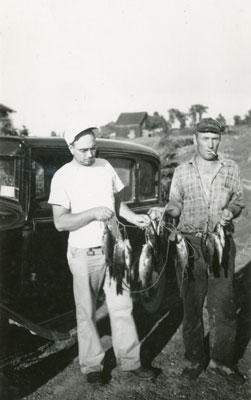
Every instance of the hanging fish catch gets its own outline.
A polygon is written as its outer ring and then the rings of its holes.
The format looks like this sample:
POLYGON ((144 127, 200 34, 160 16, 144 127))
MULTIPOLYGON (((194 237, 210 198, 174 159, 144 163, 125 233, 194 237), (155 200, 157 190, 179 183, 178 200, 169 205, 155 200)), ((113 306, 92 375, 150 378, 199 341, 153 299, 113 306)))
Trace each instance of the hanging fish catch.
POLYGON ((183 233, 178 232, 176 236, 176 245, 177 261, 179 265, 181 270, 184 271, 188 264, 188 250, 185 237, 181 234, 183 233))
POLYGON ((202 249, 204 257, 208 267, 209 274, 214 273, 215 276, 219 276, 219 270, 222 265, 223 259, 223 255, 226 241, 224 228, 219 221, 215 226, 214 232, 210 233, 204 234, 202 240, 202 249))
POLYGON ((125 257, 126 276, 127 283, 131 282, 130 281, 131 274, 132 258, 132 248, 130 242, 128 238, 124 239, 125 257))
POLYGON ((178 284, 179 284, 180 294, 181 295, 182 288, 185 274, 186 270, 188 266, 189 257, 188 248, 186 241, 186 239, 182 233, 177 231, 175 240, 176 252, 176 269, 178 284))
POLYGON ((156 227, 154 222, 156 221, 151 221, 151 222, 147 227, 145 232, 147 243, 149 243, 151 246, 155 254, 159 253, 158 252, 158 237, 156 227))
POLYGON ((115 239, 113 234, 108 224, 105 224, 103 235, 102 246, 103 251, 105 255, 105 261, 108 268, 109 268, 110 278, 115 280, 116 284, 117 294, 122 294, 123 291, 122 286, 123 280, 126 276, 127 283, 131 282, 130 281, 130 274, 132 255, 132 249, 128 238, 124 239, 121 232, 119 227, 117 227, 116 235, 115 239))
POLYGON ((152 281, 152 275, 154 267, 154 262, 153 264, 154 258, 153 249, 150 243, 147 243, 143 245, 143 246, 139 261, 139 278, 141 282, 142 288, 143 289, 147 288, 151 285, 152 281))
POLYGON ((221 245, 224 249, 225 246, 225 233, 223 225, 219 222, 218 222, 215 227, 215 232, 219 237, 221 245))
POLYGON ((125 245, 120 231, 118 228, 118 234, 115 240, 115 242, 113 252, 113 269, 112 278, 116 280, 117 284, 117 294, 122 294, 123 289, 122 288, 122 284, 125 274, 125 263, 126 265, 125 256, 125 245))
POLYGON ((106 265, 109 269, 110 276, 114 275, 113 274, 113 256, 114 242, 114 238, 111 229, 108 224, 105 224, 102 239, 102 249, 105 256, 105 261, 106 265))

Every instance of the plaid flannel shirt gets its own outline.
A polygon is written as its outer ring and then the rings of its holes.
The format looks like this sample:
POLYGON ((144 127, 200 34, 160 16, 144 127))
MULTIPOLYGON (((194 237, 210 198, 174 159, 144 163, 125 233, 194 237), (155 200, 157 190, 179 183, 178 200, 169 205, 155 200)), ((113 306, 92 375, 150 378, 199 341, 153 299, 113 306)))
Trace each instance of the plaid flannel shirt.
MULTIPOLYGON (((190 160, 177 167, 175 170, 170 190, 170 196, 169 200, 176 203, 179 207, 181 212, 179 222, 178 229, 184 232, 211 232, 215 229, 215 224, 221 220, 222 209, 237 205, 244 208, 243 194, 243 190, 238 167, 234 161, 224 159, 219 156, 219 161, 220 165, 218 170, 211 183, 210 189, 209 198, 205 195, 197 165, 195 156, 190 160)), ((234 232, 234 227, 232 221, 227 228, 227 232, 234 232)))

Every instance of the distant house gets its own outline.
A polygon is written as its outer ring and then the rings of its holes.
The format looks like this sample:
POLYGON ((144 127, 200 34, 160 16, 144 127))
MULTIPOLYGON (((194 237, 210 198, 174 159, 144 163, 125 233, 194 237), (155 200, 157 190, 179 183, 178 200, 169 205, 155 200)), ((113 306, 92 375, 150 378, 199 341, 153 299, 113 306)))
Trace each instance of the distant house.
POLYGON ((116 136, 133 138, 142 136, 143 130, 145 130, 148 116, 147 112, 134 112, 130 113, 121 113, 117 120, 115 124, 115 128, 116 136))
POLYGON ((3 117, 7 117, 9 113, 15 112, 15 111, 1 104, 0 105, 0 118, 3 117))
POLYGON ((13 127, 12 122, 10 118, 9 114, 15 112, 15 111, 1 104, 0 105, 0 135, 15 135, 16 133, 13 127))

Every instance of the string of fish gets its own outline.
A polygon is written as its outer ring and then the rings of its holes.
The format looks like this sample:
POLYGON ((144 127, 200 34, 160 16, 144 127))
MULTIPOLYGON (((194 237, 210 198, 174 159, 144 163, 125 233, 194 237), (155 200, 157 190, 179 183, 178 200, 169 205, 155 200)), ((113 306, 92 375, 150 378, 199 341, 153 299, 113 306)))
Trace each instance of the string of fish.
POLYGON ((140 293, 145 292, 154 287, 158 283, 165 268, 168 258, 170 241, 175 240, 176 244, 176 248, 177 260, 180 264, 181 269, 182 273, 182 277, 180 287, 180 291, 181 291, 183 284, 186 269, 188 265, 189 258, 194 257, 195 250, 193 246, 186 239, 182 233, 178 231, 174 225, 170 223, 163 223, 163 219, 161 217, 157 227, 153 220, 150 225, 146 229, 146 243, 143 247, 140 258, 139 263, 139 277, 142 284, 142 290, 135 291, 131 291, 131 293, 140 293), (159 250, 157 244, 156 246, 157 240, 163 230, 167 230, 170 234, 167 240, 167 247, 165 259, 162 267, 158 276, 154 281, 154 273, 157 274, 154 270, 154 260, 157 261, 159 257, 154 257, 159 250), (192 255, 189 255, 189 245, 192 250, 192 255), (149 279, 152 279, 153 283, 148 286, 149 279), (167 226, 169 225, 171 229, 167 226))
POLYGON ((104 222, 104 228, 102 240, 102 249, 105 256, 105 262, 109 270, 110 279, 114 279, 116 282, 116 286, 117 294, 122 294, 123 290, 122 287, 122 283, 125 276, 128 283, 130 282, 130 268, 131 264, 132 250, 127 234, 125 227, 123 227, 123 237, 120 228, 121 224, 117 219, 117 225, 116 236, 113 235, 111 227, 108 222, 104 222))
POLYGON ((215 273, 218 275, 220 271, 213 271, 213 266, 220 267, 222 266, 224 250, 226 242, 225 230, 222 224, 219 221, 215 226, 214 232, 207 232, 202 235, 201 245, 203 254, 206 262, 208 270, 208 274, 211 275, 215 273), (215 257, 216 254, 216 259, 215 257))
MULTIPOLYGON (((223 258, 223 254, 225 246, 226 241, 225 236, 225 232, 224 228, 219 221, 215 226, 214 233, 204 233, 201 240, 202 250, 205 259, 207 263, 208 271, 209 275, 213 273, 212 268, 214 261, 215 253, 216 255, 218 266, 222 265, 223 258)), ((164 228, 170 230, 171 234, 175 236, 176 250, 177 260, 181 273, 180 294, 182 289, 186 269, 188 266, 189 258, 193 258, 196 250, 189 241, 187 241, 184 235, 180 232, 178 232, 174 225, 170 224, 171 228, 166 227, 164 228), (193 253, 189 257, 189 247, 191 247, 193 253)), ((215 272, 218 273, 218 271, 215 272)))
POLYGON ((154 276, 154 266, 153 262, 157 255, 158 249, 153 247, 156 245, 156 227, 154 227, 154 221, 152 221, 149 227, 145 228, 146 244, 143 246, 139 262, 139 278, 141 282, 142 288, 141 290, 130 290, 129 284, 131 276, 132 249, 128 237, 126 230, 127 225, 121 223, 120 221, 116 220, 118 226, 116 237, 113 236, 111 227, 108 223, 104 223, 104 227, 102 243, 102 248, 105 255, 105 260, 106 264, 109 269, 110 278, 116 280, 117 284, 116 285, 117 294, 122 294, 122 284, 132 293, 143 293, 154 287, 158 283, 165 268, 168 256, 169 247, 167 247, 166 258, 159 274, 155 279, 153 283, 149 285, 146 284, 154 276), (121 235, 120 226, 123 227, 123 236, 121 235), (126 284, 123 280, 126 275, 126 284))
POLYGON ((176 257, 177 267, 177 275, 181 274, 181 278, 179 284, 179 288, 180 294, 181 296, 185 276, 186 270, 188 267, 189 263, 189 259, 194 258, 196 250, 192 245, 181 232, 177 230, 177 229, 173 224, 169 223, 163 228, 169 230, 170 233, 169 240, 175 242, 176 257), (192 253, 190 256, 189 247, 190 248, 192 253), (170 229, 169 227, 168 229, 168 225, 172 228, 170 229))
POLYGON ((151 289, 155 287, 158 283, 165 269, 168 257, 169 249, 169 242, 167 242, 167 247, 166 252, 165 259, 159 273, 154 270, 154 266, 158 261, 159 257, 158 256, 159 250, 157 228, 155 221, 151 221, 148 227, 145 228, 145 239, 146 243, 142 247, 142 249, 139 260, 139 280, 141 283, 141 290, 128 290, 133 294, 138 294, 147 292, 151 289))
POLYGON ((158 262, 158 254, 159 250, 157 242, 162 230, 167 230, 173 234, 175 234, 176 240, 177 260, 181 262, 182 278, 180 289, 181 291, 184 279, 185 271, 188 264, 188 259, 195 255, 189 256, 188 245, 192 247, 193 251, 195 250, 191 244, 187 242, 185 238, 176 228, 173 224, 169 223, 172 229, 168 228, 161 220, 158 225, 152 219, 151 222, 147 228, 145 228, 145 233, 146 243, 143 245, 141 254, 139 260, 139 279, 142 288, 139 290, 130 290, 130 287, 124 283, 130 293, 134 294, 147 292, 157 285, 165 269, 168 258, 170 237, 168 237, 165 258, 159 274, 154 269, 155 262, 158 262))

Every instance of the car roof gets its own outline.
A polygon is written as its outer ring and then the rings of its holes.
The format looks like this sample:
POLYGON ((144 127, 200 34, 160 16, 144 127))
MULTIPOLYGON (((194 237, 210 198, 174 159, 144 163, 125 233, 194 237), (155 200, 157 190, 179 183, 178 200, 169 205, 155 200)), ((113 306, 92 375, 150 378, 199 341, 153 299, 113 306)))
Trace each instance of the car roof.
MULTIPOLYGON (((106 151, 115 152, 117 151, 125 153, 134 153, 154 156, 156 158, 159 160, 160 158, 158 154, 155 150, 150 147, 143 145, 134 143, 127 141, 101 138, 97 138, 98 148, 102 151, 106 151)), ((6 139, 9 141, 17 141, 29 147, 34 148, 44 149, 53 148, 63 149, 67 147, 67 145, 64 138, 58 137, 35 137, 30 136, 26 137, 12 136, 1 136, 0 140, 6 139)))

